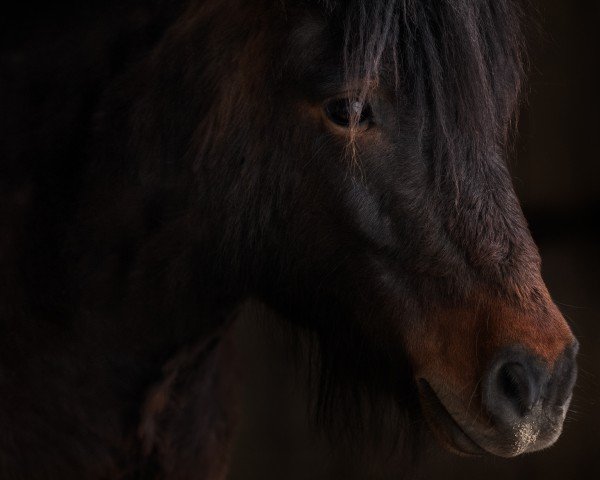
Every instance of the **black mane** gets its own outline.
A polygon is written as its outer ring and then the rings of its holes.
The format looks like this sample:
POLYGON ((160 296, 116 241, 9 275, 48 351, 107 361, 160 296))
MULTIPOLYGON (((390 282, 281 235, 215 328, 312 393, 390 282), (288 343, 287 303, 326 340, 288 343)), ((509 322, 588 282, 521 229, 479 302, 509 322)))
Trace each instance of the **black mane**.
MULTIPOLYGON (((462 160, 488 154, 499 146, 509 146, 511 128, 517 112, 524 72, 525 45, 521 29, 524 19, 521 4, 512 0, 349 0, 345 1, 321 0, 322 4, 336 17, 345 36, 346 73, 348 80, 376 79, 383 75, 394 75, 398 89, 404 92, 404 97, 415 104, 421 123, 432 125, 431 137, 436 141, 435 153, 440 158, 451 162, 454 168, 461 169, 462 160)), ((364 94, 368 93, 369 86, 365 83, 364 94)))

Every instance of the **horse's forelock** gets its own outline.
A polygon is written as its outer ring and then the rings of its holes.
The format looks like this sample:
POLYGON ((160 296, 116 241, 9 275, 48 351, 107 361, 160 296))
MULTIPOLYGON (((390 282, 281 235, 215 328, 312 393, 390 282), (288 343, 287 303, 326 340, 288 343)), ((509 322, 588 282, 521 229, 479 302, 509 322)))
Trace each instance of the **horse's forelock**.
POLYGON ((459 168, 460 159, 487 154, 509 145, 523 76, 523 44, 520 25, 523 17, 519 5, 513 0, 317 0, 317 4, 339 23, 344 32, 344 52, 345 74, 348 84, 355 85, 362 82, 361 96, 366 97, 374 84, 384 75, 392 75, 396 88, 404 90, 424 125, 428 122, 435 144, 433 150, 437 156, 452 162, 454 169, 459 168))

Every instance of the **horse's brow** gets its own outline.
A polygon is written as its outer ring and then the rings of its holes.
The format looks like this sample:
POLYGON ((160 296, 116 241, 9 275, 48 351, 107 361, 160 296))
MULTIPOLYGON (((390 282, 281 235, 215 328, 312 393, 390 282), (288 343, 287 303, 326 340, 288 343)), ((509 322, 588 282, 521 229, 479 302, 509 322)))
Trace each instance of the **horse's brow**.
POLYGON ((323 98, 340 94, 344 89, 344 79, 342 67, 331 63, 315 61, 315 62, 305 66, 299 69, 300 74, 297 80, 299 84, 306 88, 311 92, 318 96, 323 98))
POLYGON ((346 92, 362 91, 367 86, 376 84, 375 80, 367 80, 367 78, 347 78, 344 67, 340 61, 317 59, 311 64, 300 70, 301 72, 299 80, 302 84, 307 86, 318 95, 322 97, 328 97, 342 94, 346 92))

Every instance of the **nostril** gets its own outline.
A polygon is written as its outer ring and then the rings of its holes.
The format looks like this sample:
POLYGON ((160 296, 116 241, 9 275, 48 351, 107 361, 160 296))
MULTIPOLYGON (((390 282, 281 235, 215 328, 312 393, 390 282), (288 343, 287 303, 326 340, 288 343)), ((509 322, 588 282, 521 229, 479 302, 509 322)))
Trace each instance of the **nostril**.
POLYGON ((512 428, 524 421, 536 418, 540 421, 561 421, 570 400, 577 370, 575 358, 577 344, 573 347, 568 347, 555 362, 551 364, 520 346, 509 346, 500 351, 482 378, 481 389, 481 403, 493 424, 498 428, 512 428))
POLYGON ((541 400, 543 389, 547 376, 545 364, 523 348, 518 347, 508 347, 501 351, 484 376, 482 384, 482 404, 493 421, 500 425, 508 426, 513 425, 524 417, 529 416, 541 400))
POLYGON ((525 367, 521 363, 511 362, 503 365, 498 371, 497 388, 498 386, 497 394, 501 397, 498 399, 501 403, 503 400, 509 403, 520 415, 525 415, 533 406, 537 399, 535 393, 535 389, 525 367))

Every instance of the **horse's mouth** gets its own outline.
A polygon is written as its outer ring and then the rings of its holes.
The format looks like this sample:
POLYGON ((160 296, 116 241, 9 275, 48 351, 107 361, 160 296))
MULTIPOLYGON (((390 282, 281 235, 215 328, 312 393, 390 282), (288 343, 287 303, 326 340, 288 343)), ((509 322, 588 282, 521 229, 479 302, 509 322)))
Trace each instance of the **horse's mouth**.
POLYGON ((418 379, 418 386, 421 398, 421 405, 426 419, 430 428, 439 441, 449 450, 457 454, 464 456, 481 456, 487 452, 467 435, 455 420, 445 407, 433 389, 427 381, 423 379, 418 379))

